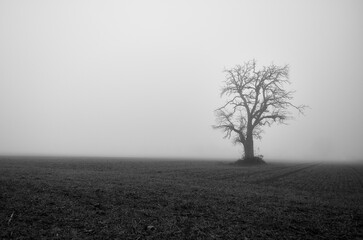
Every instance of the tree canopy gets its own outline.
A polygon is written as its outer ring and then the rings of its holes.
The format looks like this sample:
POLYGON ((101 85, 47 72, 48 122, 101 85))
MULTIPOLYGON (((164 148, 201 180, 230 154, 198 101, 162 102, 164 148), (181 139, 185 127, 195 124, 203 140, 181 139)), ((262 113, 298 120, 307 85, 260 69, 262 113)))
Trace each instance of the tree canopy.
POLYGON ((216 129, 221 129, 225 134, 225 138, 233 138, 234 143, 241 143, 244 147, 245 153, 245 157, 254 157, 253 144, 253 138, 261 139, 261 135, 263 131, 263 126, 270 126, 274 123, 283 123, 292 118, 291 109, 295 109, 302 114, 307 106, 303 105, 295 105, 292 103, 294 91, 290 91, 285 88, 290 83, 289 78, 289 65, 279 66, 273 64, 265 66, 260 69, 257 68, 256 60, 251 60, 242 65, 238 65, 230 69, 225 69, 226 77, 221 92, 221 96, 227 97, 227 102, 221 107, 215 110, 217 118, 217 124, 213 126, 216 129))

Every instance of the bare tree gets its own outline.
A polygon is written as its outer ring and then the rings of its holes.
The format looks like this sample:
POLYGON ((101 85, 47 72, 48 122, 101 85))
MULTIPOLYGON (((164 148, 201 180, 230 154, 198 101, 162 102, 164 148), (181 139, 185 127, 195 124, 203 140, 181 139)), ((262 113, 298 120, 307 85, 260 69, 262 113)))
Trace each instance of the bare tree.
POLYGON ((254 138, 261 139, 262 128, 266 125, 269 126, 275 122, 282 123, 291 118, 291 113, 288 109, 295 109, 302 114, 307 106, 303 105, 296 106, 292 103, 294 91, 285 90, 285 85, 290 84, 289 77, 289 69, 288 65, 282 66, 277 66, 273 64, 269 66, 265 66, 260 69, 256 69, 256 61, 253 60, 224 71, 226 74, 226 80, 221 92, 221 97, 225 96, 229 99, 223 106, 215 110, 217 118, 217 124, 212 128, 224 130, 225 138, 232 138, 235 144, 242 144, 244 148, 244 159, 252 159, 255 157, 254 152, 254 138))

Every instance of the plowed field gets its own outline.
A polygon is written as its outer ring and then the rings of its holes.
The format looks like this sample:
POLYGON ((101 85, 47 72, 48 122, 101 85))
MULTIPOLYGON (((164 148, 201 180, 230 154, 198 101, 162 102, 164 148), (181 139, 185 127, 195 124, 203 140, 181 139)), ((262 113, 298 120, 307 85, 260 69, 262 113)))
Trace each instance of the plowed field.
POLYGON ((17 158, 1 157, 0 162, 0 239, 7 239, 361 239, 363 226, 363 165, 312 163, 270 164, 258 167, 238 167, 225 162, 199 161, 165 161, 134 159, 103 159, 17 158))

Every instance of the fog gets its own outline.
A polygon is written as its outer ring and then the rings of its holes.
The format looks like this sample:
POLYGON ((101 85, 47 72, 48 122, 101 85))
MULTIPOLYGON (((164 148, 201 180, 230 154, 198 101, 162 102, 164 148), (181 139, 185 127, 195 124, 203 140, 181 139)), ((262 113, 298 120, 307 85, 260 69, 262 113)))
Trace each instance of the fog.
POLYGON ((219 159, 238 159, 243 152, 242 148, 223 138, 223 133, 210 127, 215 123, 214 110, 226 101, 219 97, 225 75, 222 70, 255 58, 260 66, 271 64, 290 65, 291 88, 296 90, 294 103, 310 105, 305 116, 295 113, 295 118, 286 125, 276 125, 266 128, 262 140, 255 142, 255 153, 264 155, 265 159, 298 160, 350 160, 363 159, 363 119, 361 90, 363 86, 363 1, 178 1, 92 1, 88 0, 56 1, 21 1, 1 0, 0 5, 0 155, 67 155, 90 156, 183 157, 219 159))

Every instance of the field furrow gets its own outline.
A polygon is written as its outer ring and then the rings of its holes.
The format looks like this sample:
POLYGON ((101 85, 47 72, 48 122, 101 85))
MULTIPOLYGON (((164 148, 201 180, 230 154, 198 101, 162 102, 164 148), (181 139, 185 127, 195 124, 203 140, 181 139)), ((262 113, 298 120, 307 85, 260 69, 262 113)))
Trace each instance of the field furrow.
POLYGON ((21 159, 0 159, 0 239, 244 239, 358 239, 362 237, 363 215, 362 167, 358 166, 304 163, 305 164, 269 164, 259 167, 238 167, 234 165, 211 162, 186 161, 96 160, 45 159, 41 160, 21 159))
POLYGON ((286 177, 292 175, 297 174, 297 173, 302 171, 313 167, 319 164, 305 164, 302 166, 300 166, 296 169, 291 169, 290 167, 289 171, 288 171, 282 173, 278 173, 271 176, 268 175, 265 177, 262 177, 264 178, 257 180, 251 182, 256 184, 265 183, 272 183, 278 180, 286 177))

